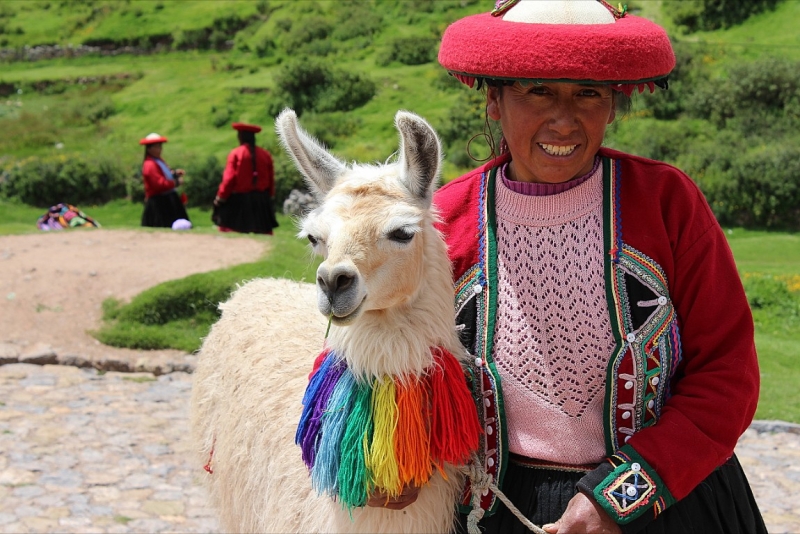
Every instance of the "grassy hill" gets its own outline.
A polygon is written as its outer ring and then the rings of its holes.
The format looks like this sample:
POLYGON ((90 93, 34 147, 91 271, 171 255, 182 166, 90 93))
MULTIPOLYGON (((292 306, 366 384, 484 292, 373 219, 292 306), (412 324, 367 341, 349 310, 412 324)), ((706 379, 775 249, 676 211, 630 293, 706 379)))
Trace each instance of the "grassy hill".
POLYGON ((9 88, 0 103, 0 151, 7 164, 25 156, 70 152, 108 154, 134 168, 142 159, 137 140, 153 130, 171 139, 163 154, 172 165, 185 165, 187 160, 214 155, 222 159, 236 143, 231 121, 256 122, 266 127, 258 142, 269 147, 277 146, 266 102, 274 90, 275 76, 283 62, 298 57, 321 57, 329 64, 347 72, 362 73, 377 83, 376 94, 367 105, 353 112, 349 134, 335 147, 346 159, 385 159, 394 149, 393 113, 400 108, 412 110, 441 125, 460 87, 444 78, 435 62, 409 66, 395 61, 378 63, 398 38, 429 40, 434 55, 435 39, 449 22, 484 7, 477 2, 402 2, 285 1, 115 2, 4 2, 0 11, 5 47, 104 43, 108 48, 140 44, 149 54, 98 55, 5 63, 0 74, 0 85, 9 88), (190 40, 187 35, 213 33, 222 16, 237 21, 223 41, 190 40), (349 24, 360 25, 350 37, 340 31, 350 15, 349 24), (315 26, 332 34, 321 39, 313 39, 315 26), (194 42, 194 50, 175 50, 185 44, 194 42), (374 25, 374 34, 357 34, 374 25), (312 49, 314 43, 330 51, 312 49), (343 36, 334 40, 336 30, 343 36))
MULTIPOLYGON (((339 113, 307 113, 303 123, 345 159, 384 160, 394 149, 396 134, 390 123, 395 111, 402 108, 422 114, 440 131, 451 125, 450 115, 470 118, 446 149, 445 179, 455 177, 472 163, 465 155, 465 142, 482 128, 480 100, 444 74, 435 60, 437 41, 447 24, 467 14, 485 11, 492 4, 487 0, 205 0, 201 1, 147 0, 4 0, 0 5, 0 57, 6 57, 0 73, 0 169, 8 169, 23 158, 73 154, 113 160, 135 175, 142 155, 136 141, 153 130, 171 139, 163 154, 170 164, 184 167, 212 155, 222 160, 236 142, 229 123, 236 121, 256 122, 266 127, 258 143, 280 154, 272 127, 274 111, 288 102, 275 85, 283 69, 292 61, 314 61, 375 83, 375 94, 365 105, 339 113), (33 61, 9 61, 44 47, 60 46, 67 56, 33 61), (93 53, 82 55, 86 46, 95 47, 93 53)), ((785 1, 731 29, 682 35, 670 18, 673 3, 660 0, 630 1, 632 12, 657 20, 719 75, 741 60, 773 56, 800 59, 800 39, 794 29, 800 22, 800 2, 785 1)), ((645 153, 649 148, 636 141, 642 130, 671 132, 675 125, 641 121, 637 124, 620 123, 609 135, 609 145, 645 153)), ((636 110, 664 97, 659 94, 640 97, 636 110)), ((687 95, 693 87, 675 87, 687 95)), ((704 136, 714 130, 703 123, 704 136)), ((642 154, 661 158, 660 152, 642 154)))

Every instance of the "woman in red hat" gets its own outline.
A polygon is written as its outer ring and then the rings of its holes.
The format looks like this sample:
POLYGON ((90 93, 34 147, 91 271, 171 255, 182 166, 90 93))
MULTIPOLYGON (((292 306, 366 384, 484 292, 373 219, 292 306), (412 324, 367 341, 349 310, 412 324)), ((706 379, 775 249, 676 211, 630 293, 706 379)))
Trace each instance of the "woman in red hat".
POLYGON ((175 221, 181 219, 189 221, 189 217, 181 200, 177 193, 175 188, 183 183, 184 170, 180 169, 172 170, 161 157, 163 143, 167 143, 167 138, 153 132, 138 142, 146 147, 142 169, 145 194, 145 206, 142 218, 142 226, 151 227, 172 227, 175 221))
POLYGON ((272 229, 278 226, 274 211, 273 200, 275 193, 274 167, 272 158, 269 152, 255 145, 255 134, 261 132, 261 126, 242 123, 233 123, 232 128, 237 130, 240 146, 230 152, 220 185, 214 201, 212 220, 218 227, 220 231, 232 231, 248 233, 272 234, 272 229))
POLYGON ((485 432, 476 462, 522 515, 521 520, 479 476, 466 484, 460 516, 460 531, 496 533, 528 533, 526 522, 542 525, 547 533, 657 533, 750 534, 767 532, 734 448, 752 420, 758 400, 759 376, 751 314, 727 241, 702 194, 690 178, 673 166, 601 147, 606 128, 624 108, 632 91, 667 87, 666 79, 676 62, 664 29, 600 1, 504 1, 497 2, 495 12, 463 18, 446 28, 438 61, 464 84, 486 89, 486 115, 499 123, 503 134, 498 153, 485 165, 445 185, 434 195, 454 271, 456 308, 465 349, 471 354, 469 377, 485 432))

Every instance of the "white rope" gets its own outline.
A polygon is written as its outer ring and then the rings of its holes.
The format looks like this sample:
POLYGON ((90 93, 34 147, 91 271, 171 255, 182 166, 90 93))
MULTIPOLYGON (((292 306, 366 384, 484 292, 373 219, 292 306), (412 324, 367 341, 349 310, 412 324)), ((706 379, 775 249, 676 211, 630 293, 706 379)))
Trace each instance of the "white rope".
POLYGON ((472 501, 472 509, 468 515, 467 520, 467 524, 468 534, 482 534, 478 524, 485 512, 480 505, 481 497, 486 490, 491 490, 506 506, 528 529, 536 534, 548 534, 543 530, 534 524, 523 515, 493 482, 491 477, 479 464, 476 457, 471 464, 461 467, 461 472, 469 477, 471 485, 472 501))

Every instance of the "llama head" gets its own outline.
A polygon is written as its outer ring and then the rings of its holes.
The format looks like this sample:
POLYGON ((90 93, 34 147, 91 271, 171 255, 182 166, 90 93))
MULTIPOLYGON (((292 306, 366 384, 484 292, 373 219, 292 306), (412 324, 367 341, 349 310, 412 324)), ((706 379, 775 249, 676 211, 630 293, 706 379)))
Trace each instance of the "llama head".
POLYGON ((426 121, 412 113, 401 111, 395 115, 395 125, 401 135, 397 161, 382 165, 346 164, 329 153, 320 143, 299 127, 294 111, 286 109, 277 117, 276 126, 280 139, 321 205, 303 219, 299 237, 308 239, 314 250, 324 258, 316 277, 319 311, 339 326, 350 324, 366 312, 384 311, 415 301, 424 279, 425 239, 433 230, 432 198, 441 163, 441 146, 437 135, 426 121))

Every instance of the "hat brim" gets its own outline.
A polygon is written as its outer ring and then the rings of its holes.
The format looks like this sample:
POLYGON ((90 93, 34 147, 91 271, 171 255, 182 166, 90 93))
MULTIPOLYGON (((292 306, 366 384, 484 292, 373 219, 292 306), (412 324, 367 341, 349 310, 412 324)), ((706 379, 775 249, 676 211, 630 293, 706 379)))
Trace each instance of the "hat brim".
POLYGON ((157 138, 151 138, 149 139, 145 138, 140 140, 139 143, 141 145, 149 145, 161 143, 165 143, 167 142, 167 138, 163 137, 159 137, 157 138))
POLYGON ((261 127, 256 125, 241 123, 233 123, 232 128, 238 131, 245 131, 254 133, 258 133, 262 131, 261 127))
POLYGON ((619 85, 629 84, 636 85, 664 79, 675 66, 675 58, 669 38, 663 28, 644 18, 627 15, 611 24, 543 24, 512 22, 484 13, 463 18, 450 25, 443 35, 438 58, 441 65, 462 80, 479 79, 580 82, 619 85))

